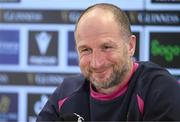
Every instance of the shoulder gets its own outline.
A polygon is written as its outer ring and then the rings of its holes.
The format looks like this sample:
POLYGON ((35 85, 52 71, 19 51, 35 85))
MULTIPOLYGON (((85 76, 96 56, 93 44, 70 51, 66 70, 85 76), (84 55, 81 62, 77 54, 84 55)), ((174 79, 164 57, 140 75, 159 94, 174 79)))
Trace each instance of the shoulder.
POLYGON ((162 97, 168 97, 166 96, 173 97, 174 95, 176 96, 180 96, 176 94, 180 94, 180 87, 179 83, 178 83, 173 75, 168 72, 169 71, 159 65, 155 64, 151 62, 140 62, 139 65, 138 69, 136 71, 135 76, 137 80, 136 83, 136 87, 138 91, 142 96, 145 100, 145 97, 147 97, 147 95, 152 97, 152 98, 156 96, 158 99, 162 97))
POLYGON ((81 74, 77 74, 79 75, 74 75, 67 77, 65 77, 62 83, 58 86, 54 92, 54 93, 58 94, 58 96, 62 98, 66 97, 75 92, 81 89, 85 82, 85 79, 83 75, 81 74))
POLYGON ((168 80, 166 81, 173 80, 171 81, 176 81, 173 75, 169 73, 170 72, 166 69, 157 64, 150 62, 139 62, 139 66, 137 70, 137 74, 140 76, 141 76, 142 79, 146 79, 147 80, 148 78, 148 81, 154 81, 155 79, 164 78, 168 80))
MULTIPOLYGON (((151 99, 148 100, 151 101, 156 98, 160 100, 160 101, 164 99, 162 98, 169 98, 169 100, 173 99, 174 98, 180 97, 180 85, 172 74, 171 74, 164 68, 156 64, 149 62, 141 62, 139 68, 139 79, 140 79, 137 83, 139 89, 144 98, 148 96, 153 99, 149 100, 151 99)), ((165 99, 164 101, 166 101, 165 99)))
POLYGON ((166 69, 156 64, 149 62, 142 62, 144 63, 140 63, 139 70, 140 79, 137 83, 138 85, 140 96, 143 98, 145 107, 144 119, 151 120, 153 119, 158 120, 178 120, 180 119, 178 114, 176 114, 180 112, 180 85, 177 81, 174 76, 169 73, 166 69))
POLYGON ((70 96, 71 94, 75 93, 75 92, 80 90, 85 82, 85 78, 81 75, 75 75, 73 76, 64 78, 63 82, 57 87, 50 97, 48 101, 44 107, 39 115, 37 120, 40 121, 54 121, 59 119, 59 114, 58 116, 60 108, 59 101, 61 101, 65 98, 70 96))
POLYGON ((146 62, 138 62, 139 64, 139 69, 143 70, 143 72, 148 73, 154 73, 151 71, 155 71, 156 73, 159 72, 165 72, 163 71, 167 72, 167 70, 161 66, 152 62, 144 61, 146 62))

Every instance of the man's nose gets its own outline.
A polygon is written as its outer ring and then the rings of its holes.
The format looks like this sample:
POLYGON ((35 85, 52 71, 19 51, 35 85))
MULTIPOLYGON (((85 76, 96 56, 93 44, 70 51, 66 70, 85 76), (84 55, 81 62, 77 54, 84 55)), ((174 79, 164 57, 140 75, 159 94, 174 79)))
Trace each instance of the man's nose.
POLYGON ((93 69, 97 69, 102 67, 104 63, 105 59, 103 55, 100 51, 93 51, 91 58, 90 64, 93 69))

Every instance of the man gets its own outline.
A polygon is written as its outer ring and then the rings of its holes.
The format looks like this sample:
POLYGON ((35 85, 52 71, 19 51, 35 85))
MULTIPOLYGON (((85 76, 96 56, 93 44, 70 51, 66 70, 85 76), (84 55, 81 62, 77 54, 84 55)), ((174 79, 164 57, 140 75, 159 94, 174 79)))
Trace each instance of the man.
POLYGON ((148 62, 133 62, 132 58, 135 51, 136 37, 132 35, 128 18, 122 10, 114 5, 101 3, 92 6, 86 9, 77 22, 75 30, 75 34, 76 46, 79 57, 79 64, 83 75, 81 75, 65 79, 63 83, 56 89, 43 109, 40 113, 37 119, 39 121, 130 121, 137 120, 135 121, 167 120, 180 120, 180 87, 177 82, 168 72, 168 71, 155 64, 148 62))

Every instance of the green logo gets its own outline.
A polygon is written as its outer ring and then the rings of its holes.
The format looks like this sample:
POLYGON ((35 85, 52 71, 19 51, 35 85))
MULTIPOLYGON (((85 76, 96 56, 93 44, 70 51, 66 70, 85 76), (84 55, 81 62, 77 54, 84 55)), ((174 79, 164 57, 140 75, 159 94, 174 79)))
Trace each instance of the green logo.
POLYGON ((160 44, 158 40, 155 39, 151 41, 151 52, 153 56, 160 56, 164 57, 167 62, 171 62, 175 56, 179 56, 180 54, 180 46, 178 45, 164 45, 160 44))

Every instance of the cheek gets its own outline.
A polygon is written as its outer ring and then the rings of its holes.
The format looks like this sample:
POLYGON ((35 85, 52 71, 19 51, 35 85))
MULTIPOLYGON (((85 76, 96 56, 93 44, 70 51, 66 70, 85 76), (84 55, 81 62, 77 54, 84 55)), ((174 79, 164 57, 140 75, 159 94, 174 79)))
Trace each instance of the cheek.
POLYGON ((105 58, 109 60, 108 61, 114 64, 116 64, 120 62, 121 60, 121 56, 122 58, 121 54, 117 53, 112 53, 110 54, 105 58))
POLYGON ((79 63, 80 67, 84 69, 86 67, 89 65, 89 58, 85 56, 83 57, 82 57, 79 59, 79 63))

